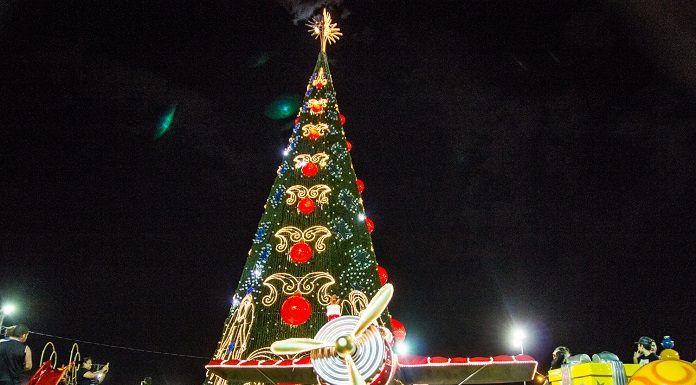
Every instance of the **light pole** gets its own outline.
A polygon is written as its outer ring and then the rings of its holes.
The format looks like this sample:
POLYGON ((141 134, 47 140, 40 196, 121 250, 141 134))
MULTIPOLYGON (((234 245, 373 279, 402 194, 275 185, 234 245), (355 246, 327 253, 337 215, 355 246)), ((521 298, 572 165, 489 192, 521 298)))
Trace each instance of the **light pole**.
POLYGON ((16 309, 16 308, 13 304, 7 303, 9 304, 4 304, 0 309, 0 333, 1 335, 3 324, 3 322, 6 315, 11 315, 16 309))

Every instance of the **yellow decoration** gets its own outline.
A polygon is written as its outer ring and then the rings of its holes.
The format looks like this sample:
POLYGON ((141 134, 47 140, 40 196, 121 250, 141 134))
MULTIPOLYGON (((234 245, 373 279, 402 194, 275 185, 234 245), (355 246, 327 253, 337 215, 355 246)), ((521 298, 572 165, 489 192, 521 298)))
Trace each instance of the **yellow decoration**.
POLYGON ((289 205, 294 205, 300 199, 307 197, 311 198, 315 200, 320 204, 328 204, 328 195, 331 191, 331 188, 326 185, 319 184, 313 186, 308 189, 306 186, 300 185, 295 185, 290 187, 286 190, 286 194, 289 196, 286 202, 289 205))
POLYGON ((306 25, 311 28, 309 30, 312 36, 321 40, 321 52, 326 52, 326 47, 327 43, 334 44, 342 35, 336 23, 333 23, 330 15, 326 9, 323 9, 323 17, 315 16, 312 21, 306 25))
MULTIPOLYGON (((317 106, 322 107, 316 111, 312 108, 309 109, 309 112, 313 115, 322 114, 327 103, 327 99, 324 98, 320 99, 308 99, 308 103, 310 107, 317 106)), ((306 128, 309 126, 311 127, 308 130, 312 128, 316 128, 322 125, 325 126, 325 129, 328 130, 328 125, 320 123, 318 125, 314 125, 310 124, 303 126, 303 135, 308 137, 308 133, 304 134, 306 128)))
MULTIPOLYGON (((227 360, 232 359, 242 359, 242 353, 246 350, 249 339, 249 332, 254 322, 254 308, 253 297, 247 294, 242 300, 233 314, 221 340, 218 344, 218 348, 213 359, 227 360), (228 348, 234 342, 234 348, 230 352, 228 348)), ((213 385, 227 385, 227 380, 208 372, 206 377, 212 381, 213 385)))
POLYGON ((320 83, 325 86, 328 82, 328 78, 327 80, 323 67, 320 67, 320 68, 315 78, 312 82, 312 86, 316 86, 319 82, 320 83))
MULTIPOLYGON (((610 363, 606 362, 602 363, 591 362, 573 365, 570 369, 571 379, 570 385, 596 385, 597 383, 605 385, 616 385, 613 380, 613 371, 610 363)), ((561 369, 549 370, 549 380, 552 385, 561 385, 562 381, 562 376, 561 369)), ((640 366, 637 364, 623 364, 626 376, 630 378, 640 366)))
POLYGON ((348 295, 348 299, 343 301, 349 308, 351 315, 358 316, 362 310, 364 310, 369 302, 369 298, 361 291, 356 290, 352 290, 348 295))
POLYGON ((269 294, 263 297, 261 301, 263 305, 270 306, 274 304, 278 297, 278 289, 271 283, 276 281, 281 283, 280 291, 287 295, 292 295, 298 292, 304 295, 314 292, 321 281, 325 281, 316 291, 317 300, 322 306, 326 306, 330 304, 330 300, 329 287, 335 283, 335 279, 329 274, 325 272, 313 272, 299 278, 287 273, 277 273, 273 274, 264 280, 263 285, 269 289, 269 294))
POLYGON ((674 359, 663 360, 661 359, 642 366, 631 378, 627 385, 696 385, 696 368, 686 361, 674 359))
POLYGON ((315 225, 317 226, 312 226, 303 231, 297 227, 291 226, 287 226, 282 228, 275 233, 275 237, 279 239, 279 243, 276 247, 276 251, 283 252, 287 249, 289 245, 288 240, 294 243, 303 242, 314 242, 314 249, 319 253, 323 252, 326 248, 324 241, 327 238, 331 237, 331 233, 329 229, 323 226, 315 225))
MULTIPOLYGON (((320 136, 324 136, 328 131, 329 128, 327 123, 321 123, 313 124, 309 123, 311 124, 307 124, 302 127, 302 134, 304 137, 308 137, 312 132, 320 136)), ((321 99, 324 100, 326 99, 321 99)))
POLYGON ((679 353, 676 351, 672 349, 665 349, 660 352, 660 359, 664 360, 668 360, 672 359, 675 360, 679 360, 680 358, 679 353))
POLYGON ((214 356, 215 359, 220 359, 224 360, 233 359, 242 359, 242 353, 246 350, 249 337, 249 332, 254 322, 254 308, 253 297, 249 294, 244 297, 233 314, 229 324, 214 356), (232 351, 228 351, 228 346, 234 341, 234 347, 232 351))
POLYGON ((293 159, 296 169, 300 169, 306 165, 310 161, 316 164, 321 168, 323 168, 327 166, 329 159, 329 155, 323 152, 312 155, 308 154, 299 154, 293 159))

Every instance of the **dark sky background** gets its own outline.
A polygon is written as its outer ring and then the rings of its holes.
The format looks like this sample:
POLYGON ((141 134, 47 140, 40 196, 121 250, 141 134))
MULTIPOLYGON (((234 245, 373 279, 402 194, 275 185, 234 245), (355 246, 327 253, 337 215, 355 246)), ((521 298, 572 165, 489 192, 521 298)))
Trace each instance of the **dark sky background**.
MULTIPOLYGON (((379 263, 387 268, 396 292, 389 311, 406 325, 413 352, 425 355, 465 356, 514 354, 507 333, 514 322, 526 326, 530 335, 525 347, 546 369, 553 347, 566 344, 576 354, 612 350, 628 363, 638 336, 672 336, 683 359, 696 360, 696 236, 696 109, 696 6, 679 1, 625 2, 617 1, 444 1, 436 2, 348 1, 330 3, 345 36, 328 53, 357 175, 366 182, 365 207, 377 225, 373 237, 379 263)), ((302 4, 259 0, 65 2, 12 0, 0 3, 0 210, 1 300, 17 302, 21 310, 6 321, 27 323, 33 332, 124 347, 204 357, 213 353, 291 126, 291 120, 270 120, 264 108, 280 95, 302 95, 316 60, 318 45, 294 19, 302 4), (159 120, 173 103, 178 107, 170 131, 154 140, 159 120)), ((158 385, 200 384, 207 359, 139 352, 81 343, 80 351, 113 366, 107 384, 135 384, 149 374, 158 385)), ((59 362, 67 362, 71 341, 34 335, 29 338, 37 360, 46 340, 57 343, 59 362)))

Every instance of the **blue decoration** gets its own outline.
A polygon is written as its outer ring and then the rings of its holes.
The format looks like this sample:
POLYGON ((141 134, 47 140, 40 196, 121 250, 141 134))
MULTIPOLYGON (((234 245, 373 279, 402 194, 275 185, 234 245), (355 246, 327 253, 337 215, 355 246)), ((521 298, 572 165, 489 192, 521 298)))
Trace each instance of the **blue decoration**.
POLYGON ((311 88, 308 88, 305 94, 305 96, 310 96, 313 90, 313 88, 309 87, 311 88))
MULTIPOLYGON (((283 161, 279 167, 277 173, 278 176, 281 177, 288 171, 289 167, 286 161, 283 161)), ((289 145, 288 150, 292 150, 289 145)))
POLYGON ((345 146, 337 142, 332 144, 330 148, 335 157, 340 160, 346 157, 348 154, 347 150, 345 146))
POLYGON ((228 345, 227 352, 227 354, 233 353, 231 352, 234 350, 235 344, 236 343, 232 342, 228 345))
POLYGON ((335 162, 331 162, 328 166, 327 169, 329 173, 330 176, 337 180, 340 180, 341 176, 341 169, 339 165, 335 162))
POLYGON ((661 346, 665 349, 672 349, 674 346, 674 341, 669 337, 671 336, 664 336, 662 341, 661 342, 661 346))
MULTIPOLYGON (((298 142, 298 138, 297 136, 293 136, 290 140, 289 143, 289 147, 288 147, 292 152, 296 147, 298 142)), ((299 125, 298 123, 298 127, 299 129, 299 125)))
POLYGON ((352 264, 362 269, 366 269, 373 265, 373 259, 371 254, 369 250, 362 245, 358 245, 353 248, 349 251, 349 256, 350 254, 352 260, 352 264))
POLYGON ((246 290, 246 294, 248 295, 253 293, 253 288, 249 287, 246 290))
POLYGON ((339 115, 337 111, 332 109, 330 109, 326 111, 327 118, 328 118, 335 121, 340 122, 340 120, 339 115))
POLYGON ((360 244, 348 251, 352 259, 351 263, 348 268, 341 272, 339 280, 343 282, 350 282, 354 290, 363 290, 368 288, 367 283, 374 283, 374 278, 376 273, 376 267, 373 262, 372 256, 369 250, 360 244))
POLYGON ((271 206, 275 208, 282 200, 285 194, 285 186, 281 185, 276 189, 271 199, 271 206))
POLYGON ((253 243, 257 244, 261 242, 265 236, 267 232, 270 225, 270 223, 266 222, 265 223, 261 223, 258 228, 254 238, 253 243))
POLYGON ((259 261, 263 262, 263 263, 267 262, 268 259, 270 255, 272 248, 271 244, 266 244, 261 250, 259 254, 259 261))
POLYGON ((338 203, 352 213, 357 213, 357 209, 358 207, 356 203, 356 199, 350 191, 344 189, 339 192, 338 197, 338 203))
POLYGON ((349 225, 343 218, 338 217, 331 220, 328 224, 332 234, 336 237, 337 240, 341 241, 349 239, 353 236, 353 234, 349 225))

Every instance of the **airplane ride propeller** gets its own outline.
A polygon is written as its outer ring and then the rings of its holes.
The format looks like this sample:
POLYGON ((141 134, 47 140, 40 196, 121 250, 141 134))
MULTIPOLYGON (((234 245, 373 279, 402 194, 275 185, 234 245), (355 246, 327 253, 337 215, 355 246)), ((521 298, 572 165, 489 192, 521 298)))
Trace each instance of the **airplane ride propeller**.
MULTIPOLYGON (((393 286, 387 283, 376 293, 359 317, 345 316, 336 318, 328 323, 318 332, 316 337, 323 336, 324 340, 316 338, 292 338, 274 342, 270 348, 273 353, 286 355, 296 354, 310 351, 323 357, 322 352, 333 352, 343 359, 348 370, 348 377, 351 385, 365 385, 365 381, 355 363, 353 356, 364 343, 361 338, 386 308, 393 294, 393 286), (327 331, 331 337, 338 336, 333 340, 326 340, 327 334, 325 328, 334 329, 327 331), (345 328, 352 326, 352 330, 345 328), (335 349, 323 350, 331 347, 335 349)), ((326 379, 328 383, 332 382, 326 379)))

